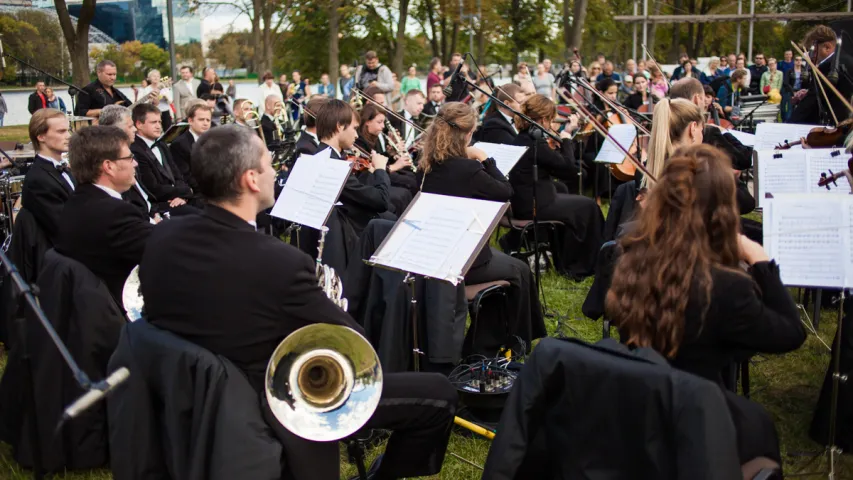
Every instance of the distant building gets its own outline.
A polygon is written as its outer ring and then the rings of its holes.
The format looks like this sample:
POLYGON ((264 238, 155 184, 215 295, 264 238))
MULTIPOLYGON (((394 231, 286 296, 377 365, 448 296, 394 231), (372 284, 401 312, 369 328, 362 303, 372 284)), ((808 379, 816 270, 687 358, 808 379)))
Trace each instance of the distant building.
MULTIPOLYGON (((166 0, 99 0, 95 7, 96 11, 92 24, 120 43, 137 40, 143 43, 153 43, 165 49, 168 45, 168 25, 166 0)), ((175 29, 175 44, 183 44, 195 41, 202 42, 202 29, 200 17, 189 12, 189 0, 173 0, 173 17, 175 29)), ((70 15, 78 16, 82 7, 82 0, 67 0, 70 15)), ((45 2, 54 3, 49 0, 36 0, 45 2)))
POLYGON ((26 7, 33 7, 33 0, 0 0, 0 6, 26 7))

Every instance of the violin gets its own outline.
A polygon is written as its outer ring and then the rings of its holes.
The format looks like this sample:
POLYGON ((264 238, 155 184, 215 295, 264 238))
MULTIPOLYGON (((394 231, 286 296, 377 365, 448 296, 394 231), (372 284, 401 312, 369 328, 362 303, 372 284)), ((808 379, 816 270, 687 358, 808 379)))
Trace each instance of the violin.
POLYGON ((726 129, 733 129, 735 125, 726 119, 719 116, 718 106, 717 102, 712 102, 710 109, 711 118, 713 123, 719 127, 726 129))
MULTIPOLYGON (((848 119, 838 124, 838 127, 815 127, 805 136, 805 141, 808 146, 816 148, 829 148, 838 145, 842 140, 846 134, 847 129, 845 128, 853 123, 853 119, 848 119)), ((795 146, 804 144, 802 139, 794 142, 785 142, 776 146, 776 150, 784 150, 789 149, 795 146)))
POLYGON ((821 173, 821 177, 818 182, 818 186, 825 187, 829 190, 831 189, 830 183, 837 188, 836 180, 842 177, 846 177, 851 188, 851 193, 853 193, 853 174, 850 173, 853 171, 853 157, 852 155, 847 164, 848 168, 836 173, 829 170, 829 174, 825 173, 821 173))
POLYGON ((360 172, 369 170, 372 166, 372 160, 370 155, 365 151, 354 144, 351 149, 351 150, 343 152, 346 153, 345 160, 352 162, 352 167, 354 172, 360 172))

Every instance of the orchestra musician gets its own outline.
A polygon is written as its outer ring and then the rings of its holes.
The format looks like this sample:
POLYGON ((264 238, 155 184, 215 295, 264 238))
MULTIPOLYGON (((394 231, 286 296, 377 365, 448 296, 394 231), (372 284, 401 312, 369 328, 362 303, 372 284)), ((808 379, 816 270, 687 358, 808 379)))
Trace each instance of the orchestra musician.
POLYGON ((192 150, 195 143, 201 135, 210 129, 213 109, 204 102, 200 102, 192 103, 188 102, 189 107, 186 109, 187 121, 189 124, 189 128, 172 142, 169 146, 173 159, 185 181, 193 191, 197 191, 197 183, 192 173, 192 150))
MULTIPOLYGON (((681 98, 675 99, 666 99, 660 102, 655 106, 646 167, 655 178, 660 178, 667 162, 675 149, 681 146, 699 145, 703 142, 703 133, 705 125, 705 118, 701 109, 695 104, 688 100, 681 98)), ((641 186, 648 189, 652 183, 639 170, 636 175, 641 178, 641 186)))
MULTIPOLYGON (((512 145, 519 131, 514 125, 515 121, 513 112, 509 109, 492 102, 486 111, 483 122, 475 135, 476 140, 491 143, 512 145)), ((526 98, 520 86, 513 84, 507 84, 496 87, 496 97, 510 108, 518 111, 526 98)))
POLYGON ((275 117, 279 115, 283 106, 282 99, 276 95, 268 95, 264 101, 264 112, 260 120, 262 131, 268 147, 269 147, 276 138, 278 130, 275 123, 275 117))
POLYGON ((122 194, 134 187, 136 162, 130 150, 130 138, 120 128, 113 126, 96 126, 79 130, 70 140, 69 156, 75 160, 70 164, 78 185, 74 192, 65 204, 59 223, 59 236, 55 247, 56 251, 83 264, 105 283, 110 293, 119 306, 123 306, 122 292, 125 281, 133 268, 139 264, 148 238, 153 228, 147 215, 122 198, 122 194))
MULTIPOLYGON (((836 51, 838 38, 835 32, 830 27, 823 25, 818 25, 808 32, 803 41, 806 49, 814 48, 814 53, 806 52, 811 55, 813 62, 824 76, 828 76, 838 63, 839 67, 837 72, 838 80, 836 86, 844 98, 849 100, 853 91, 853 81, 848 70, 853 66, 853 59, 848 53, 836 51)), ((833 123, 830 109, 834 111, 839 121, 843 120, 844 114, 847 110, 842 101, 829 91, 828 87, 822 85, 830 102, 828 106, 818 85, 821 81, 816 74, 812 73, 808 82, 803 82, 802 89, 796 92, 793 100, 795 106, 787 123, 811 124, 822 125, 833 123)))
POLYGON ((36 154, 32 165, 25 177, 22 190, 22 204, 32 215, 52 245, 56 243, 59 231, 59 222, 64 205, 74 191, 77 185, 72 173, 61 157, 67 152, 71 135, 66 115, 59 110, 44 108, 36 111, 32 116, 29 123, 29 136, 36 154))
MULTIPOLYGON (((391 212, 397 215, 401 215, 412 199, 418 188, 418 184, 411 169, 412 165, 411 158, 407 155, 402 157, 394 155, 395 150, 387 143, 391 141, 384 132, 386 125, 386 117, 384 111, 375 105, 368 103, 362 109, 360 113, 360 126, 355 144, 367 152, 376 153, 394 160, 388 162, 386 167, 391 183, 390 192, 391 212)), ((359 172, 359 176, 372 175, 368 171, 359 172)), ((406 151, 405 147, 401 145, 402 152, 406 151)))
MULTIPOLYGON (((553 150, 538 127, 519 118, 518 123, 520 131, 513 144, 529 147, 508 176, 514 191, 512 199, 512 212, 516 218, 528 220, 533 218, 534 201, 533 192, 536 191, 536 212, 538 220, 557 220, 565 224, 557 230, 558 245, 553 245, 555 269, 572 278, 579 279, 593 274, 598 251, 603 243, 604 218, 600 208, 593 199, 580 195, 568 194, 564 186, 558 187, 555 178, 567 183, 577 183, 578 168, 574 156, 570 132, 577 127, 575 117, 571 117, 567 129, 560 133, 561 143, 553 150), (534 160, 538 166, 538 180, 534 180, 533 172, 534 160)), ((550 125, 557 115, 556 104, 545 96, 538 94, 528 99, 522 107, 522 113, 541 125, 550 125)))
MULTIPOLYGON (((350 221, 358 234, 362 231, 370 219, 379 217, 389 219, 397 219, 390 211, 390 179, 386 170, 388 160, 386 156, 373 152, 370 159, 370 165, 366 174, 358 177, 354 175, 349 176, 339 198, 342 205, 340 209, 350 221)), ((332 148, 331 157, 337 159, 344 159, 343 152, 351 148, 358 137, 360 118, 357 113, 349 104, 337 99, 330 99, 317 110, 317 134, 321 142, 317 150, 319 152, 327 148, 332 148)))
MULTIPOLYGON (((402 117, 420 126, 420 118, 425 106, 425 96, 419 89, 412 89, 406 93, 404 101, 404 109, 397 113, 402 117)), ((398 131, 405 143, 405 147, 409 148, 419 133, 411 125, 395 117, 392 117, 388 119, 393 127, 398 131)))
MULTIPOLYGON (((231 124, 210 130, 199 138, 194 153, 205 160, 192 165, 202 195, 209 200, 205 212, 163 222, 154 229, 140 264, 139 276, 148 321, 233 362, 245 373, 263 405, 266 420, 285 447, 283 463, 294 477, 327 480, 340 478, 338 442, 312 442, 296 437, 281 426, 267 406, 263 380, 267 364, 276 346, 292 332, 306 325, 321 323, 345 326, 363 333, 362 327, 324 295, 316 280, 314 263, 308 256, 276 238, 256 232, 254 223, 258 213, 274 205, 274 172, 268 150, 254 132, 231 124)), ((370 467, 371 478, 384 479, 433 475, 441 470, 458 396, 446 377, 430 373, 384 373, 380 403, 365 427, 392 430, 384 455, 370 467)), ((320 130, 325 129, 321 115, 320 130)))
POLYGON ((428 91, 428 101, 424 104, 423 113, 431 117, 435 116, 444 101, 444 96, 442 84, 434 84, 428 91))
POLYGON ((322 96, 313 96, 306 104, 306 112, 302 118, 302 122, 305 127, 297 140, 293 163, 294 166, 300 155, 313 155, 316 153, 320 143, 317 133, 316 120, 315 116, 307 112, 317 113, 324 104, 328 101, 328 97, 322 96))
MULTIPOLYGON (((606 298, 606 312, 619 329, 622 340, 632 347, 650 347, 666 357, 674 367, 700 376, 722 385, 722 370, 746 358, 742 352, 783 353, 798 349, 807 338, 796 305, 780 278, 779 269, 760 245, 740 235, 731 164, 722 152, 710 146, 694 145, 677 149, 665 168, 658 170, 657 182, 647 198, 633 229, 619 240, 621 255, 613 269, 612 283, 606 298), (745 272, 740 265, 741 261, 749 265, 745 272)), ((722 388, 734 421, 741 464, 757 457, 767 457, 781 464, 778 439, 772 418, 758 404, 722 388)), ((682 99, 676 102, 691 105, 682 99)))
POLYGON ((234 103, 233 109, 234 123, 243 126, 249 126, 247 122, 248 118, 247 114, 253 110, 251 101, 247 99, 237 99, 234 103))
POLYGON ((623 104, 626 107, 633 110, 639 110, 642 105, 649 105, 648 81, 644 74, 636 74, 633 78, 634 85, 633 89, 633 93, 627 96, 623 104))
MULTIPOLYGON (((480 149, 469 147, 477 121, 477 114, 470 106, 459 102, 450 102, 444 105, 427 132, 420 160, 419 176, 422 180, 422 192, 502 202, 508 201, 512 197, 513 189, 493 160, 480 149)), ((529 267, 525 262, 507 255, 492 247, 483 247, 464 278, 467 285, 506 279, 513 286, 509 295, 509 336, 517 335, 529 346, 532 340, 546 335, 545 327, 535 282, 529 267)), ((478 329, 478 338, 472 339, 477 353, 492 355, 506 342, 502 325, 482 331, 478 329)))

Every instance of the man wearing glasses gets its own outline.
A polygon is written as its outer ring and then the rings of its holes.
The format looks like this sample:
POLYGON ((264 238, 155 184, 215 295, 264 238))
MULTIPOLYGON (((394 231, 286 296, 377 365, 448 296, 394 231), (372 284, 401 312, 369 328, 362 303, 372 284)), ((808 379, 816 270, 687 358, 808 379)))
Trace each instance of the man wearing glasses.
POLYGON ((768 69, 765 57, 762 53, 757 53, 754 58, 755 62, 754 64, 749 66, 750 78, 749 90, 751 94, 760 94, 760 81, 762 76, 768 69))
POLYGON ((130 140, 124 131, 114 126, 95 126, 79 130, 70 140, 69 157, 73 159, 71 169, 78 186, 65 205, 59 221, 59 236, 55 247, 56 251, 83 264, 104 282, 118 305, 122 305, 121 300, 123 286, 132 268, 140 262, 147 239, 154 227, 140 210, 122 199, 121 194, 134 186, 136 161, 129 147, 130 140))

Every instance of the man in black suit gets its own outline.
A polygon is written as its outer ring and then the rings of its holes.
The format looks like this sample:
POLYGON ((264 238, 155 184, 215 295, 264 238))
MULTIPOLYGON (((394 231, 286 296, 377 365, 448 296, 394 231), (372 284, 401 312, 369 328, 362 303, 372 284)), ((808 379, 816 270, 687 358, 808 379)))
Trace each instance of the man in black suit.
POLYGON ((443 88, 440 84, 434 84, 428 91, 429 98, 422 109, 423 113, 430 116, 434 116, 439 110, 444 99, 443 88))
POLYGON ((47 98, 45 92, 46 87, 45 82, 41 81, 37 81, 35 87, 36 91, 32 93, 29 97, 28 102, 28 109, 31 115, 38 110, 43 108, 47 108, 47 98))
MULTIPOLYGON (((296 143, 296 152, 294 155, 293 165, 300 155, 313 155, 317 153, 320 142, 317 133, 317 122, 315 116, 320 109, 329 99, 327 96, 316 96, 309 100, 305 106, 305 114, 302 118, 305 127, 302 131, 296 143)), ((288 167, 292 168, 292 165, 288 167)))
MULTIPOLYGON (((122 194, 122 198, 136 207, 145 216, 154 218, 159 221, 159 217, 160 213, 168 211, 169 206, 167 202, 156 202, 151 193, 146 190, 139 180, 138 167, 136 170, 136 179, 133 186, 122 194)), ((136 134, 136 129, 132 122, 131 110, 126 107, 118 105, 108 105, 102 109, 98 119, 98 124, 102 126, 114 126, 120 128, 127 136, 130 142, 134 141, 136 134)))
MULTIPOLYGON (((404 102, 404 110, 397 113, 401 116, 417 125, 421 114, 425 108, 425 96, 420 90, 412 89, 407 92, 404 102)), ((397 131, 405 142, 406 148, 410 147, 414 140, 418 136, 418 132, 409 124, 393 116, 389 116, 389 120, 391 124, 397 131)))
POLYGON ((278 134, 278 130, 274 120, 275 116, 281 111, 282 107, 281 98, 275 95, 268 95, 264 101, 264 113, 261 118, 261 127, 268 149, 274 141, 276 141, 278 134))
POLYGON ((135 140, 130 147, 139 165, 140 178, 142 183, 158 202, 168 202, 170 207, 174 208, 185 205, 191 199, 193 194, 191 189, 184 180, 180 170, 173 160, 168 148, 157 141, 162 132, 162 127, 159 109, 154 105, 147 103, 135 105, 132 114, 132 118, 137 131, 135 140))
POLYGON ((77 102, 74 113, 78 116, 87 116, 96 118, 100 115, 101 109, 108 105, 116 104, 129 107, 131 102, 115 85, 117 77, 117 68, 114 62, 107 60, 103 60, 97 64, 96 69, 97 79, 82 89, 83 94, 77 95, 77 102))
MULTIPOLYGON (((390 179, 386 169, 388 158, 373 152, 367 175, 362 175, 360 180, 354 175, 349 176, 339 198, 344 214, 351 220, 356 231, 360 233, 370 220, 379 216, 391 219, 397 219, 388 212, 390 205, 390 179)), ((331 158, 342 159, 341 152, 352 147, 358 137, 360 118, 350 105, 340 100, 330 99, 317 111, 317 134, 321 141, 317 151, 319 152, 331 147, 331 158)))
MULTIPOLYGON (((474 138, 478 141, 500 144, 505 144, 509 145, 513 144, 518 133, 514 125, 513 114, 511 110, 494 104, 488 110, 482 125, 475 134, 474 138)), ((527 98, 520 86, 513 84, 507 84, 497 88, 495 93, 497 98, 510 107, 516 110, 520 110, 520 104, 527 98)))
POLYGON ((131 270, 140 262, 148 237, 154 228, 149 218, 131 204, 123 200, 121 194, 133 187, 135 180, 135 161, 129 147, 130 140, 122 130, 114 126, 96 126, 79 130, 71 139, 69 155, 74 159, 72 169, 79 184, 73 195, 66 203, 59 225, 59 236, 55 247, 58 252, 82 263, 97 276, 103 280, 116 302, 121 306, 123 286, 131 270))
POLYGON ((200 136, 211 128, 212 114, 213 109, 206 104, 200 102, 191 105, 186 111, 189 128, 169 145, 173 160, 182 176, 193 191, 197 191, 197 184, 193 176, 191 167, 192 161, 191 156, 193 146, 200 136))
MULTIPOLYGON (((842 51, 837 51, 837 34, 830 27, 823 25, 818 25, 807 34, 804 40, 804 45, 808 48, 815 47, 816 57, 814 63, 825 77, 833 70, 837 55, 839 62, 838 81, 836 87, 845 99, 849 99, 853 91, 853 58, 849 55, 842 51)), ((819 80, 813 72, 808 83, 804 82, 801 90, 795 93, 793 102, 798 102, 786 123, 826 125, 833 122, 832 116, 825 101, 820 93, 819 80)), ((839 121, 843 120, 847 111, 842 101, 824 86, 829 102, 839 121)))
MULTIPOLYGON (((177 218, 158 225, 149 239, 140 266, 141 289, 149 321, 234 362, 243 371, 260 396, 269 424, 286 446, 288 468, 292 470, 311 469, 313 479, 339 479, 338 448, 336 442, 311 442, 295 437, 274 420, 263 394, 265 368, 276 346, 293 331, 308 324, 325 323, 363 330, 348 314, 332 303, 318 286, 313 262, 307 255, 273 237, 257 233, 254 223, 258 213, 274 204, 274 172, 268 150, 252 131, 233 124, 210 130, 195 144, 195 153, 206 160, 193 166, 201 193, 209 202, 203 214, 177 218)), ((440 471, 456 404, 456 393, 444 376, 425 373, 385 374, 381 401, 366 427, 394 430, 374 478, 394 478, 431 475, 440 471)))
POLYGON ((30 211, 52 244, 55 244, 58 234, 58 224, 64 204, 76 188, 76 183, 67 165, 62 159, 62 154, 68 151, 70 135, 69 124, 65 114, 55 109, 39 109, 32 117, 29 124, 29 136, 37 153, 33 163, 25 178, 22 190, 22 206, 30 211))
POLYGON ((202 74, 202 79, 196 91, 196 97, 201 99, 202 95, 211 93, 211 89, 213 84, 214 84, 216 75, 214 69, 211 67, 204 67, 202 74))

